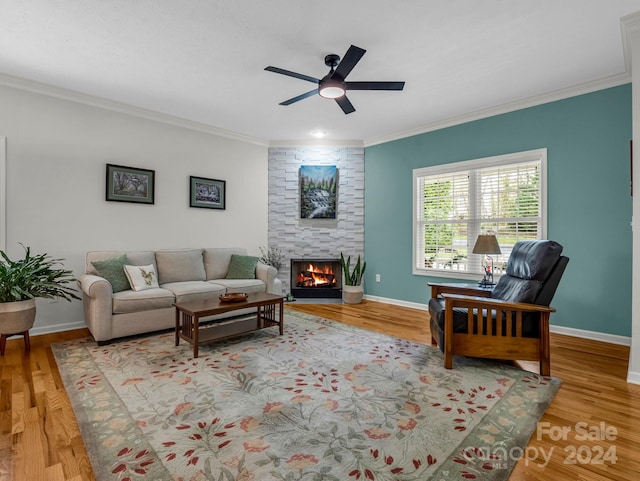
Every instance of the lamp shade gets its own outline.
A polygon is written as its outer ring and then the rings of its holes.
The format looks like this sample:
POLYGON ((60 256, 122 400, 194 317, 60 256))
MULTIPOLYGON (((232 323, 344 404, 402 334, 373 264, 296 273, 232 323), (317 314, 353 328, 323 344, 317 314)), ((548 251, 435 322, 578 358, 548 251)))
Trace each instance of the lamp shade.
POLYGON ((475 254, 501 254, 500 246, 495 235, 482 235, 482 234, 478 236, 472 252, 475 254))

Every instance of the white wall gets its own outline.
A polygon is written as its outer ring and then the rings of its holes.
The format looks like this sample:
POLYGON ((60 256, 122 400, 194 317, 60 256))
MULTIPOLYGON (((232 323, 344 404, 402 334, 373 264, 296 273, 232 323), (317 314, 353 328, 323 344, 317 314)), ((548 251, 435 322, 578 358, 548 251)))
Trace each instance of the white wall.
MULTIPOLYGON (((128 250, 220 246, 246 247, 252 254, 259 254, 258 247, 267 245, 268 202, 267 185, 268 176, 267 147, 142 118, 115 111, 11 87, 0 86, 0 137, 6 137, 6 250, 11 258, 24 254, 18 243, 30 246, 34 253, 46 252, 54 257, 65 259, 64 265, 77 275, 83 272, 85 251, 113 249, 128 250), (105 172, 107 163, 153 169, 156 174, 155 206, 105 201, 105 172), (226 211, 189 207, 189 175, 226 180, 226 211)), ((81 302, 39 300, 34 334, 84 326, 81 302)))

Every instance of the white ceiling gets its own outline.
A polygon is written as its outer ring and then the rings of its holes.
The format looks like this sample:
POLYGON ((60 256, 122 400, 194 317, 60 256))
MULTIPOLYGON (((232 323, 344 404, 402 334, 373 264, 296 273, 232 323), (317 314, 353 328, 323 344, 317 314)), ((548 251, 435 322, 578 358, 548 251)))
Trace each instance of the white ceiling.
POLYGON ((518 104, 536 97, 551 97, 576 86, 613 85, 631 80, 624 61, 620 17, 640 10, 640 0, 337 0, 310 1, 298 0, 0 0, 0 82, 16 77, 198 122, 264 143, 286 140, 309 140, 312 129, 328 131, 327 141, 361 140, 366 145, 443 125, 467 116, 518 104), (347 94, 357 111, 346 116, 333 101, 314 96, 284 108, 277 103, 314 88, 309 82, 264 71, 268 64, 321 79, 328 71, 323 57, 330 52, 342 56, 352 43, 368 51, 348 77, 352 81, 375 80, 406 81, 404 92, 354 91, 347 94))

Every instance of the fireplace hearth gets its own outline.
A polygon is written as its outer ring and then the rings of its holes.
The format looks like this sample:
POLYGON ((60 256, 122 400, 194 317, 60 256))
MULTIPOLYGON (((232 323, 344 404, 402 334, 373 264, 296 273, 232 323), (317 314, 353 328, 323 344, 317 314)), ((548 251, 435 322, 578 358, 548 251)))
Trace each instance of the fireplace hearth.
POLYGON ((291 259, 291 292, 295 298, 340 298, 342 295, 342 275, 340 259, 307 259, 291 259))

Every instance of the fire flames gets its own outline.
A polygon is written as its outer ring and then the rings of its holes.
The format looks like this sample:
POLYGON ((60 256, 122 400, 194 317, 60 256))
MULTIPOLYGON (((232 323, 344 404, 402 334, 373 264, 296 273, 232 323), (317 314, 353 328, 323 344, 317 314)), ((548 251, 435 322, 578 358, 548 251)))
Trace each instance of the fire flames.
POLYGON ((332 286, 336 284, 336 280, 334 274, 330 265, 328 264, 318 267, 310 263, 306 269, 298 274, 297 281, 298 286, 305 287, 311 287, 332 286))

